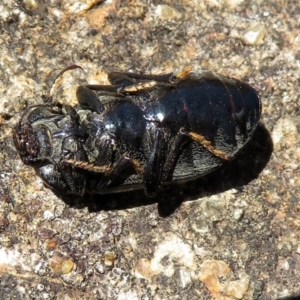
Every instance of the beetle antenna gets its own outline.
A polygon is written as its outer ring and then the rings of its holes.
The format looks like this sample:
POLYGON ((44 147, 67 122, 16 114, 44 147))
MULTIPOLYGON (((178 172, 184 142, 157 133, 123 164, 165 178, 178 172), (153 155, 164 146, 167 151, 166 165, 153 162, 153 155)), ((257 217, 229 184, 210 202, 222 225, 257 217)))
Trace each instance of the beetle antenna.
POLYGON ((49 92, 47 96, 44 96, 44 100, 43 98, 45 104, 50 103, 52 103, 53 95, 53 88, 56 82, 65 72, 70 70, 79 69, 83 70, 83 68, 82 67, 75 64, 73 65, 71 65, 65 68, 56 75, 53 80, 51 85, 50 86, 49 92))

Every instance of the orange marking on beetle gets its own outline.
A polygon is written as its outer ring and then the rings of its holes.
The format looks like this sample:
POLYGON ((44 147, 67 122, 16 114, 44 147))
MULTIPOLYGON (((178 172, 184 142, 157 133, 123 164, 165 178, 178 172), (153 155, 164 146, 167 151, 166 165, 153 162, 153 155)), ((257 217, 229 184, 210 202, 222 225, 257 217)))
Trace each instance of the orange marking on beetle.
POLYGON ((63 160, 63 162, 71 165, 77 168, 78 168, 90 171, 101 173, 105 173, 110 171, 111 169, 108 165, 100 166, 95 166, 95 165, 88 162, 81 161, 77 161, 72 159, 67 159, 69 160, 63 160))
POLYGON ((140 163, 136 160, 135 159, 131 159, 131 161, 135 170, 137 173, 138 174, 142 176, 143 172, 143 168, 140 163))
POLYGON ((137 92, 141 90, 147 89, 158 85, 157 81, 147 81, 149 82, 145 82, 139 83, 131 86, 125 87, 127 88, 122 89, 122 92, 137 92))
POLYGON ((212 145, 210 141, 208 140, 203 136, 197 133, 191 132, 189 132, 188 135, 189 136, 195 141, 201 144, 202 145, 213 154, 216 156, 225 160, 230 160, 234 158, 230 156, 225 152, 223 151, 218 149, 212 145))
POLYGON ((174 76, 178 79, 181 79, 185 78, 189 75, 193 68, 191 67, 193 66, 189 66, 185 68, 174 76))

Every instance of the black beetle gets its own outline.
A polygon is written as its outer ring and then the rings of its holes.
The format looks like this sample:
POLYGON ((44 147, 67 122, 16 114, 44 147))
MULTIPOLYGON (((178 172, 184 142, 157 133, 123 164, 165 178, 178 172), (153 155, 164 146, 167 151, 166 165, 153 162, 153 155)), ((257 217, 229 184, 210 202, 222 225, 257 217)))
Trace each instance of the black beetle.
POLYGON ((103 194, 143 188, 147 196, 155 196, 163 186, 176 182, 191 180, 209 173, 227 161, 233 159, 250 139, 258 123, 261 112, 261 101, 256 91, 246 83, 208 71, 191 71, 187 69, 177 74, 151 75, 114 72, 108 75, 111 85, 94 85, 78 86, 77 91, 78 105, 74 107, 57 105, 47 106, 42 105, 27 108, 14 132, 15 145, 24 163, 31 165, 36 168, 41 177, 49 187, 59 192, 82 195, 86 192, 103 194))

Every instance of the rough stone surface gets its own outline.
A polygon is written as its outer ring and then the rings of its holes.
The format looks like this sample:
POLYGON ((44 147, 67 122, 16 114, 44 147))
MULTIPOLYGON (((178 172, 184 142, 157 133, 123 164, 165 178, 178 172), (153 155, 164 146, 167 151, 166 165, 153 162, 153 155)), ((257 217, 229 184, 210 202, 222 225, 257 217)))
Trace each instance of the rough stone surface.
POLYGON ((2 0, 0 4, 0 181, 0 299, 212 299, 282 299, 288 296, 300 295, 300 135, 300 21, 300 7, 297 1, 256 0, 164 1, 129 0, 93 1, 56 0, 34 1, 2 0), (78 69, 65 73, 51 90, 56 101, 75 104, 75 85, 86 83, 107 83, 106 72, 114 70, 146 72, 155 74, 174 71, 190 66, 216 71, 248 82, 259 91, 263 104, 262 122, 252 140, 235 161, 204 178, 172 188, 153 199, 147 199, 142 192, 127 193, 82 199, 74 197, 61 199, 44 186, 33 170, 22 164, 12 143, 12 129, 26 105, 43 103, 43 95, 49 95, 53 79, 60 70, 72 64, 80 65, 84 71, 78 69), (243 41, 243 33, 254 24, 261 24, 267 32, 258 45, 246 45, 243 41))

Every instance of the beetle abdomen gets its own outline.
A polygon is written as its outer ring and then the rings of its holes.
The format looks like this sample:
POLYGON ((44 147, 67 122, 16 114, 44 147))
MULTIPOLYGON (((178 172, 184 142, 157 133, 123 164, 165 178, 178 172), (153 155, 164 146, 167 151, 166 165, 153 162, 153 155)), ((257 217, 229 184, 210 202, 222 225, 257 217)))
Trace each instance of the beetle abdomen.
POLYGON ((147 113, 148 115, 156 115, 160 114, 162 124, 176 134, 182 128, 188 131, 202 136, 214 146, 232 156, 238 152, 250 138, 256 126, 260 116, 261 110, 261 104, 259 96, 254 89, 245 83, 234 79, 229 79, 223 76, 210 74, 210 76, 191 79, 187 78, 181 81, 168 93, 158 100, 147 113))

